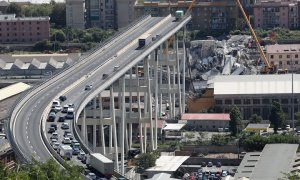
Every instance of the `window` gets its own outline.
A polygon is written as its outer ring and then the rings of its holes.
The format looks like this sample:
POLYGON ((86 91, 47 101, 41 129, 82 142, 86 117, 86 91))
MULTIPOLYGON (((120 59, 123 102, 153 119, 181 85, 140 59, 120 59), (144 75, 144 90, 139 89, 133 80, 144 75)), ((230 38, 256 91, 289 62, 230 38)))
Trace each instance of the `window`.
POLYGON ((253 104, 260 104, 260 99, 253 99, 253 104))
POLYGON ((287 61, 287 65, 290 65, 290 61, 287 61))
POLYGON ((297 55, 296 53, 295 58, 298 58, 298 54, 297 55))
POLYGON ((262 109, 258 108, 253 108, 253 114, 261 115, 260 114, 260 110, 262 109))
POLYGON ((250 99, 244 99, 244 104, 250 104, 250 99))
POLYGON ((262 102, 264 104, 270 104, 270 100, 268 99, 263 99, 262 102))
POLYGON ((282 57, 282 55, 279 55, 280 60, 282 57))
POLYGON ((274 55, 269 56, 271 57, 272 60, 274 57, 274 55))
POLYGON ((279 65, 282 65, 282 61, 279 61, 279 65))
POLYGON ((295 64, 298 64, 298 61, 295 61, 295 64))
POLYGON ((221 103, 222 105, 222 100, 216 100, 215 103, 220 105, 221 103))
POLYGON ((281 104, 288 104, 289 102, 289 100, 287 99, 281 99, 281 104))
POLYGON ((234 102, 234 104, 241 104, 241 99, 235 99, 234 102))
POLYGON ((290 55, 287 55, 287 58, 290 58, 290 55))
POLYGON ((232 100, 230 99, 225 99, 225 104, 232 104, 232 100))

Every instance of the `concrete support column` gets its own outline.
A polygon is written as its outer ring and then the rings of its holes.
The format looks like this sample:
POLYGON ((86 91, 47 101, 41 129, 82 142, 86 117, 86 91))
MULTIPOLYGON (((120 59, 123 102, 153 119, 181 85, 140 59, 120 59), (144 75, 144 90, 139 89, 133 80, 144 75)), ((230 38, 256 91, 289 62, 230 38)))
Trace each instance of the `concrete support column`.
POLYGON ((124 159, 125 151, 124 153, 125 145, 125 141, 124 143, 125 135, 125 123, 126 119, 125 117, 126 113, 125 100, 125 76, 123 76, 122 79, 122 108, 121 125, 121 132, 120 130, 121 137, 120 142, 121 140, 121 174, 125 174, 124 165, 124 159))
POLYGON ((129 123, 129 149, 132 148, 132 123, 129 123))
MULTIPOLYGON (((175 93, 172 94, 173 96, 172 100, 173 99, 172 105, 171 109, 172 107, 173 116, 172 114, 173 119, 176 115, 175 102, 176 104, 176 94, 175 93)), ((176 81, 176 68, 177 67, 173 66, 173 84, 172 89, 175 88, 176 84, 175 79, 176 81)))
POLYGON ((93 150, 95 153, 96 147, 96 137, 97 139, 96 135, 97 137, 96 133, 97 125, 93 125, 93 150))
POLYGON ((94 120, 96 118, 97 106, 96 96, 93 100, 93 116, 94 120))
POLYGON ((185 111, 185 80, 186 70, 185 66, 186 62, 186 53, 185 44, 186 26, 184 26, 183 33, 183 64, 182 62, 183 66, 183 83, 182 87, 183 85, 182 90, 182 110, 184 114, 185 111))
POLYGON ((155 142, 154 143, 154 150, 157 149, 157 129, 158 113, 158 107, 159 109, 158 104, 158 51, 156 48, 155 53, 155 64, 154 69, 155 67, 154 77, 155 83, 154 81, 155 87, 155 111, 154 120, 155 118, 154 131, 155 129, 154 134, 155 135, 154 138, 155 142))
POLYGON ((144 124, 144 151, 146 154, 147 150, 147 126, 145 122, 144 124))
POLYGON ((183 113, 182 104, 181 87, 181 80, 180 75, 181 77, 180 68, 180 64, 178 48, 178 37, 176 33, 175 38, 175 43, 176 57, 177 73, 177 77, 178 93, 179 109, 179 114, 181 115, 183 113))
POLYGON ((113 130, 114 146, 115 163, 115 170, 116 168, 118 172, 119 171, 118 154, 117 132, 115 131, 117 131, 116 126, 115 109, 114 95, 113 90, 113 85, 111 85, 110 90, 110 94, 111 98, 110 96, 111 106, 110 108, 111 112, 111 116, 113 123, 112 121, 113 125, 113 130))
MULTIPOLYGON (((172 96, 171 91, 171 77, 170 72, 171 74, 170 67, 171 66, 167 65, 167 73, 168 89, 168 97, 169 111, 168 115, 170 116, 170 115, 172 116, 173 115, 172 110, 172 99, 171 94, 172 96)), ((165 41, 166 47, 166 61, 169 61, 168 43, 168 41, 165 41)))
POLYGON ((101 138, 101 142, 102 150, 103 155, 107 154, 106 153, 105 145, 104 128, 102 120, 103 122, 103 110, 102 97, 100 92, 99 97, 99 102, 100 118, 100 123, 99 134, 99 138, 101 138))
POLYGON ((83 142, 87 144, 87 138, 86 134, 87 136, 86 125, 86 111, 84 107, 83 111, 83 115, 82 119, 83 117, 81 128, 81 130, 83 142))
POLYGON ((112 134, 113 128, 113 126, 111 125, 109 125, 109 153, 112 154, 113 153, 112 148, 113 150, 112 143, 113 141, 112 140, 113 132, 112 134))
MULTIPOLYGON (((162 94, 163 93, 159 92, 159 115, 157 116, 161 117, 162 113, 162 94)), ((160 82, 159 87, 162 87, 163 81, 162 83, 163 79, 163 67, 160 63, 160 77, 159 77, 160 79, 159 84, 160 82)), ((161 44, 160 47, 160 56, 159 60, 161 61, 163 51, 162 46, 161 44)))
POLYGON ((142 129, 141 114, 141 110, 140 99, 139 84, 138 68, 138 66, 136 66, 136 71, 137 87, 137 96, 138 108, 138 112, 139 116, 138 114, 139 122, 139 129, 140 141, 141 153, 144 153, 143 139, 142 136, 142 129))
POLYGON ((148 107, 149 111, 150 129, 150 136, 151 150, 154 150, 154 142, 153 129, 153 125, 152 116, 153 118, 152 111, 152 99, 151 84, 149 70, 150 72, 149 59, 146 60, 147 68, 147 83, 148 99, 148 107))

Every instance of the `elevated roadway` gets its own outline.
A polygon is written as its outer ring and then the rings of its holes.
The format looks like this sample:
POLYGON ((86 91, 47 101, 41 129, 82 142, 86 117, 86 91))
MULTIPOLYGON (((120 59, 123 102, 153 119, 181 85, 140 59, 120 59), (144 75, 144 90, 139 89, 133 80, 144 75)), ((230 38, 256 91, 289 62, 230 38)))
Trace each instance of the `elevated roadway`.
POLYGON ((41 85, 32 89, 16 106, 12 112, 9 127, 9 139, 18 156, 23 160, 28 161, 32 156, 40 161, 44 161, 49 158, 53 157, 42 138, 42 132, 46 128, 41 126, 41 120, 49 108, 52 100, 63 94, 67 96, 67 103, 74 103, 76 112, 75 121, 80 116, 78 115, 91 98, 106 88, 119 78, 133 66, 147 56, 147 55, 180 29, 192 18, 189 16, 180 21, 175 21, 175 18, 170 16, 166 17, 152 17, 148 16, 130 28, 125 32, 119 35, 104 46, 87 55, 78 63, 52 78, 48 81, 41 85), (138 49, 138 38, 145 33, 149 33, 153 36, 159 35, 159 38, 152 42, 146 48, 138 49), (91 91, 84 91, 84 86, 91 83, 94 87, 91 91), (114 66, 120 66, 119 71, 113 72, 114 66), (104 80, 102 77, 104 73, 109 75, 104 80))

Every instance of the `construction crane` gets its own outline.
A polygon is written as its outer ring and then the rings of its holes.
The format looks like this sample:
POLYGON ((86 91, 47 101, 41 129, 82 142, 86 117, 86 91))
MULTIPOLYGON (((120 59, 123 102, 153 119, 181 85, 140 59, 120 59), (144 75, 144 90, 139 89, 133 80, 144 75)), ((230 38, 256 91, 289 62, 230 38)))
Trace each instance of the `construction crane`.
POLYGON ((265 63, 265 65, 263 69, 262 68, 262 73, 269 74, 267 73, 272 73, 276 70, 275 69, 274 65, 271 65, 268 60, 266 56, 261 47, 256 35, 255 31, 254 31, 250 22, 243 8, 241 2, 240 4, 240 0, 236 0, 236 2, 239 8, 242 13, 245 20, 248 26, 255 41, 257 47, 260 52, 261 55, 265 63))

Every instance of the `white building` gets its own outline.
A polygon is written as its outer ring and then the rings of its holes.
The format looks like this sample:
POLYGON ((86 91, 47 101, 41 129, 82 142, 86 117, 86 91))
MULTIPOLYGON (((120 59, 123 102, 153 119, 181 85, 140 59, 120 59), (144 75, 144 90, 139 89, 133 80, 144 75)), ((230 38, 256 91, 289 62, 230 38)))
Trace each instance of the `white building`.
POLYGON ((68 27, 76 28, 77 29, 84 29, 85 27, 85 1, 83 0, 66 0, 66 23, 68 27))

